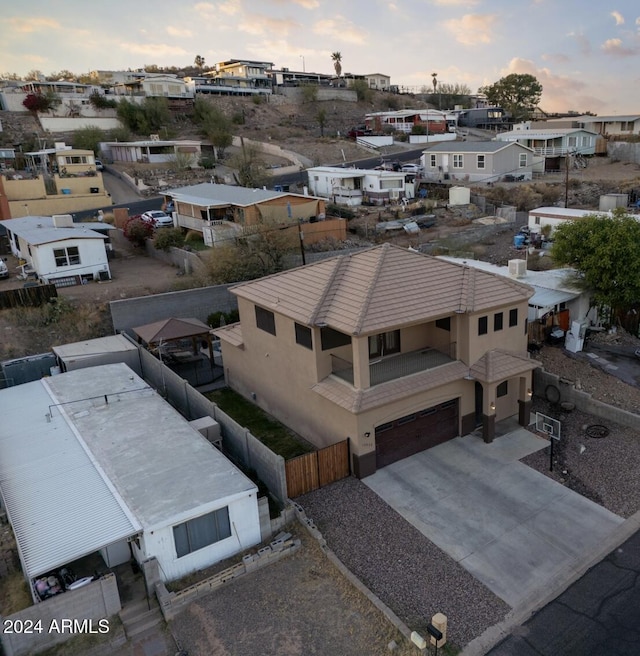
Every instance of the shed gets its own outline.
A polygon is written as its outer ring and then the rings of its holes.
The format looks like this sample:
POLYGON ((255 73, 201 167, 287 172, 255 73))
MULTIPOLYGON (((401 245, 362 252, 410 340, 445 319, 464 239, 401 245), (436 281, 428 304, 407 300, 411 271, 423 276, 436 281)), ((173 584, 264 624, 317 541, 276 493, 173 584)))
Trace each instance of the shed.
POLYGON ((57 346, 52 349, 57 359, 58 366, 62 372, 101 365, 122 362, 126 364, 139 375, 142 375, 138 348, 123 335, 115 335, 57 346))

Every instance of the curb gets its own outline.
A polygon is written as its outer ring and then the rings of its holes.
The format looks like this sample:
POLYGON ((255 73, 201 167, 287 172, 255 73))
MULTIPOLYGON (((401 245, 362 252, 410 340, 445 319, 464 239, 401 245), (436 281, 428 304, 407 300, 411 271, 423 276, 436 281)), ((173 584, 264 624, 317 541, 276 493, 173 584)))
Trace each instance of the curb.
POLYGON ((551 587, 547 586, 532 593, 528 601, 513 609, 508 613, 503 621, 489 628, 482 634, 466 645, 459 656, 483 656, 511 633, 512 629, 524 623, 536 612, 555 599, 586 573, 590 569, 599 563, 610 553, 618 547, 640 529, 640 510, 619 525, 603 543, 596 553, 581 561, 577 560, 566 570, 564 578, 551 587))

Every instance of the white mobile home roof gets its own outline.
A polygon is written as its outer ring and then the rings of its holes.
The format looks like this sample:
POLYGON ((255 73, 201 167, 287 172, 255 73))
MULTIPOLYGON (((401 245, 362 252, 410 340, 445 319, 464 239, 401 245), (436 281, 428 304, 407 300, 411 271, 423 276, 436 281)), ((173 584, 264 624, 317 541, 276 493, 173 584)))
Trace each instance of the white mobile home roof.
POLYGON ((54 410, 49 421, 46 416, 51 405, 55 403, 42 380, 13 387, 0 391, 0 404, 3 409, 0 424, 0 488, 16 538, 25 573, 31 579, 117 541, 139 533, 140 526, 99 470, 89 452, 85 449, 61 414, 54 410))
POLYGON ((122 335, 113 335, 109 336, 56 346, 52 348, 54 353, 63 360, 71 359, 78 360, 86 358, 90 358, 96 355, 107 353, 119 353, 125 351, 138 351, 137 347, 122 335))

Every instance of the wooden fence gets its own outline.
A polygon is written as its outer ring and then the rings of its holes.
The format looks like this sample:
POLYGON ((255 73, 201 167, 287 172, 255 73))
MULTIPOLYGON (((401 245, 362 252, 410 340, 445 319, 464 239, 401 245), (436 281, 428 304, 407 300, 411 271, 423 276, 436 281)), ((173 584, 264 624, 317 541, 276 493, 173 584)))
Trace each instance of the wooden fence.
POLYGON ((31 287, 7 290, 0 292, 0 309, 14 308, 28 306, 40 306, 48 302, 52 298, 58 297, 56 286, 52 284, 46 285, 39 285, 31 287))
POLYGON ((346 477, 350 475, 349 456, 349 444, 347 439, 343 441, 316 451, 300 456, 291 460, 286 461, 285 466, 287 485, 287 496, 292 499, 346 477))

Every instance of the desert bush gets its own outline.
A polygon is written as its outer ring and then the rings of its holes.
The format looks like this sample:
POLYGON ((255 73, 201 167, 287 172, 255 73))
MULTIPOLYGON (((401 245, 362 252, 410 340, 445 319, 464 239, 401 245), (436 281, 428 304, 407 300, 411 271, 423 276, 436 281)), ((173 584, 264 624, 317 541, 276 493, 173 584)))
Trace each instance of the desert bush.
POLYGON ((168 252, 172 246, 178 248, 183 246, 185 241, 181 228, 168 228, 166 229, 158 230, 155 235, 154 240, 154 245, 155 249, 168 252))
POLYGON ((353 219, 355 216, 355 212, 349 208, 341 206, 332 203, 328 203, 326 207, 326 214, 331 216, 335 216, 348 219, 353 219))
POLYGON ((151 224, 144 221, 138 216, 132 216, 125 224, 123 232, 125 237, 137 248, 144 248, 146 239, 152 237, 154 228, 151 224))
POLYGON ((220 327, 222 325, 227 325, 233 323, 239 322, 239 310, 233 310, 229 312, 218 311, 208 315, 206 320, 206 324, 214 328, 220 327), (224 324, 221 322, 224 318, 224 324))

